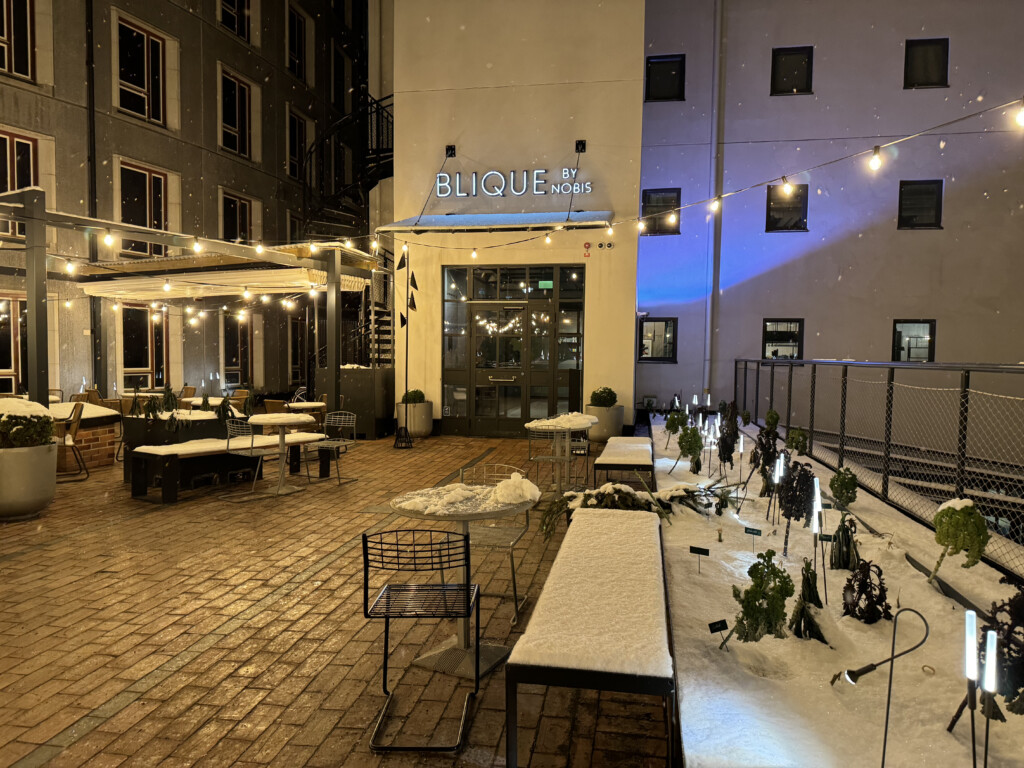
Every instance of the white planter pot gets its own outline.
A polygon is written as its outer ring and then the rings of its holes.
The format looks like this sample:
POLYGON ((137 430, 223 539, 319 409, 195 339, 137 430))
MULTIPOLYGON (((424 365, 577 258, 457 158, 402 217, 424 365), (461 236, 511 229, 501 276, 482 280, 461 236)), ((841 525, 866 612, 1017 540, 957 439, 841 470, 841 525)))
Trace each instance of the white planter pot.
POLYGON ((422 438, 430 436, 433 430, 432 401, 426 401, 422 403, 397 404, 396 409, 399 428, 406 426, 406 409, 408 409, 408 430, 411 437, 422 438))
POLYGON ((57 444, 39 446, 0 449, 0 522, 7 522, 32 519, 51 502, 55 494, 57 454, 57 444))
POLYGON ((609 407, 602 407, 587 405, 583 408, 586 414, 597 417, 598 421, 589 431, 589 440, 596 442, 606 442, 611 436, 618 436, 622 435, 624 416, 624 407, 620 404, 609 407))

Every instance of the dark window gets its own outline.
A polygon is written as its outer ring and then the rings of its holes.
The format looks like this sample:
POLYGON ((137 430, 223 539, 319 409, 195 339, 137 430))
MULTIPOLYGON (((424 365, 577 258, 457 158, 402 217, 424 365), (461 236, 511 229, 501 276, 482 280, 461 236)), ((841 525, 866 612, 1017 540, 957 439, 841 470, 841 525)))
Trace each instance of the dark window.
POLYGON ((299 242, 302 238, 303 232, 303 228, 301 220, 296 214, 288 211, 287 218, 287 235, 289 243, 299 242))
POLYGON ((305 324, 301 318, 289 315, 289 384, 301 384, 305 382, 305 324))
POLYGON ((0 0, 0 71, 31 80, 34 76, 33 66, 34 62, 34 17, 32 0, 0 0))
POLYGON ((250 383, 252 379, 251 362, 251 353, 250 324, 246 315, 224 314, 224 346, 223 357, 225 376, 224 382, 225 386, 241 386, 250 383))
MULTIPOLYGON (((38 174, 38 147, 35 139, 4 132, 0 132, 0 193, 17 190, 36 185, 38 174)), ((21 222, 0 221, 0 235, 25 237, 25 224, 21 222)))
POLYGON ((943 180, 926 180, 922 181, 900 181, 898 224, 898 229, 941 229, 943 180))
POLYGON ((348 168, 348 150, 342 141, 342 136, 335 136, 331 143, 331 180, 333 184, 332 188, 335 193, 341 193, 343 189, 347 186, 348 168))
POLYGON ((250 22, 251 4, 250 0, 220 0, 220 24, 234 34, 246 41, 250 41, 250 22))
POLYGON ((305 118, 294 112, 289 112, 288 119, 288 147, 287 174, 294 179, 300 179, 304 158, 307 147, 307 124, 305 118))
POLYGON ((119 20, 118 37, 118 72, 119 106, 122 110, 157 123, 164 123, 164 39, 119 20))
POLYGON ((642 190, 642 214, 644 225, 643 234, 659 235, 664 234, 679 234, 680 230, 679 221, 679 212, 681 191, 677 188, 642 190))
POLYGON ((771 95, 798 94, 812 94, 812 80, 813 46, 801 47, 777 48, 772 49, 771 95))
POLYGON ((949 38, 938 39, 929 39, 907 40, 905 47, 905 64, 904 89, 939 87, 948 87, 949 38))
POLYGON ((646 64, 646 80, 645 101, 681 101, 685 99, 685 55, 678 55, 656 56, 647 57, 646 64))
POLYGON ((17 391, 17 384, 19 377, 16 351, 18 347, 17 332, 18 325, 14 320, 19 317, 19 302, 7 297, 0 296, 0 393, 13 393, 17 391))
POLYGON ((252 204, 250 200, 226 193, 222 193, 222 239, 231 242, 238 241, 246 243, 252 241, 251 218, 251 208, 252 204))
POLYGON ((898 362, 935 362, 935 336, 936 320, 895 320, 894 325, 892 347, 892 360, 898 362))
POLYGON ((222 96, 222 111, 221 142, 223 148, 245 157, 250 157, 250 134, 251 112, 250 87, 243 81, 225 72, 221 78, 222 96))
MULTIPOLYGON (((120 170, 121 219, 122 223, 162 230, 167 230, 167 175, 150 170, 122 163, 120 170)), ((140 241, 122 240, 122 255, 131 256, 138 254, 158 256, 166 254, 164 246, 140 241)))
POLYGON ((803 319, 764 319, 763 324, 763 342, 762 346, 764 359, 803 359, 803 337, 804 323, 803 319))
POLYGON ((159 387, 166 385, 165 373, 168 364, 164 325, 166 320, 166 312, 161 308, 154 308, 143 306, 123 306, 121 310, 122 334, 122 365, 124 374, 123 385, 125 392, 137 387, 142 388, 159 387))
POLYGON ((676 349, 677 329, 677 318, 646 318, 641 320, 639 328, 638 362, 668 362, 675 363, 677 359, 676 349))
POLYGON ((793 231, 807 231, 808 185, 791 184, 792 190, 787 195, 783 185, 768 185, 767 192, 766 232, 793 231))
POLYGON ((306 80, 306 17, 294 7, 289 6, 287 20, 287 59, 286 64, 288 71, 301 80, 306 80))
POLYGON ((334 108, 342 112, 347 112, 347 96, 349 89, 347 76, 350 70, 346 57, 339 45, 334 45, 332 56, 332 84, 331 97, 334 108))

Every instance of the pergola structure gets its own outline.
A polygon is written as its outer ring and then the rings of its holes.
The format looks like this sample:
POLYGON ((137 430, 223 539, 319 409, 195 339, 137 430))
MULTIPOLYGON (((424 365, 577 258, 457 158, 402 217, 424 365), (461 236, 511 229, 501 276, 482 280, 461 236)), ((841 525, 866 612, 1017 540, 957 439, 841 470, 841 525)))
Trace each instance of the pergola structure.
MULTIPOLYGON (((47 227, 80 232, 93 240, 109 236, 185 250, 185 258, 166 256, 100 260, 97 248, 92 248, 88 259, 56 255, 50 257, 80 264, 81 286, 88 296, 147 298, 157 288, 160 299, 239 294, 243 285, 256 293, 293 293, 308 290, 311 285, 322 286, 326 296, 327 327, 326 340, 326 369, 335 373, 327 377, 326 392, 329 410, 339 408, 338 372, 341 364, 341 291, 360 289, 368 280, 371 284, 382 267, 376 256, 338 242, 268 247, 230 242, 48 210, 44 190, 34 187, 0 194, 0 219, 20 223, 24 225, 28 397, 47 406, 49 383, 47 311, 47 227), (168 293, 161 288, 168 275, 175 275, 176 290, 168 293)), ((99 370, 106 371, 105 354, 101 348, 99 370)))

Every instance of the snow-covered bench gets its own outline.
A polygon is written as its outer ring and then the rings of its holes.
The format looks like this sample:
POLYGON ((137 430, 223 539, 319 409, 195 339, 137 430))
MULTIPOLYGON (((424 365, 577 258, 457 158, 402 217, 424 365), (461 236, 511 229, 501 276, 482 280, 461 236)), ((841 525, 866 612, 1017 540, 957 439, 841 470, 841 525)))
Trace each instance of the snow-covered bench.
POLYGON ((609 481, 608 472, 613 471, 636 472, 650 475, 650 490, 656 490, 652 440, 648 437, 619 437, 610 437, 605 447, 594 463, 595 477, 595 484, 597 484, 597 473, 599 469, 605 471, 605 480, 609 481))
MULTIPOLYGON (((166 445, 145 445, 136 447, 131 453, 131 494, 133 498, 146 498, 149 488, 154 486, 158 478, 161 491, 161 502, 165 504, 176 503, 179 486, 186 485, 197 476, 217 474, 220 482, 227 482, 231 474, 247 470, 256 471, 257 459, 228 452, 228 439, 207 438, 166 445)), ((289 449, 289 471, 294 474, 300 471, 300 446, 326 439, 323 433, 295 432, 286 435, 286 444, 289 449)), ((243 440, 235 439, 231 447, 237 450, 252 448, 261 449, 276 448, 279 444, 279 435, 254 435, 251 446, 248 438, 243 440)), ((319 452, 319 477, 329 477, 332 452, 328 449, 319 452)))
POLYGON ((574 515, 524 633, 515 646, 506 664, 506 766, 517 766, 517 686, 531 684, 659 695, 665 699, 669 765, 681 765, 681 747, 672 650, 658 515, 643 511, 579 509, 574 515))

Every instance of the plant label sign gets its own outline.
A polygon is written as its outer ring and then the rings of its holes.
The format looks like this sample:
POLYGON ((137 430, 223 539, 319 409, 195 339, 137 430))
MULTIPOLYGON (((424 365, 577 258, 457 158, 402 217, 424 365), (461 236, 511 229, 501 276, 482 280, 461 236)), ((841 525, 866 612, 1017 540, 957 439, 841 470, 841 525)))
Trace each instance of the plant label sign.
POLYGON ((822 505, 822 509, 832 509, 833 507, 832 503, 827 502, 823 502, 822 505))
POLYGON ((752 552, 756 551, 756 537, 760 537, 762 533, 761 529, 754 528, 748 527, 744 527, 745 534, 752 535, 752 552))
POLYGON ((828 542, 833 542, 833 534, 819 534, 819 541, 823 543, 828 542))
POLYGON ((696 554, 698 561, 698 574, 700 574, 701 556, 709 556, 709 549, 695 546, 690 546, 689 550, 691 554, 696 554))
POLYGON ((708 624, 710 633, 718 633, 726 631, 728 629, 727 620, 719 620, 708 624))

